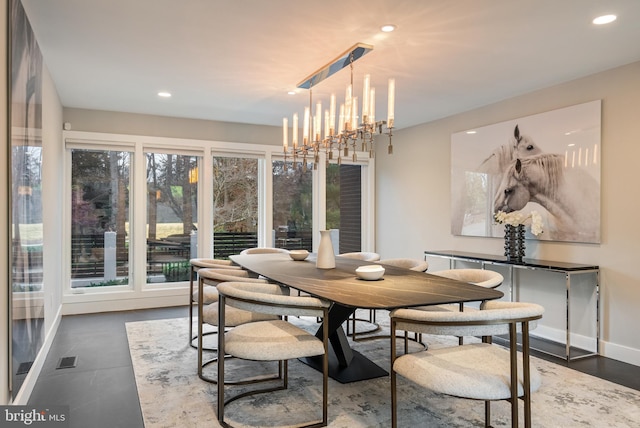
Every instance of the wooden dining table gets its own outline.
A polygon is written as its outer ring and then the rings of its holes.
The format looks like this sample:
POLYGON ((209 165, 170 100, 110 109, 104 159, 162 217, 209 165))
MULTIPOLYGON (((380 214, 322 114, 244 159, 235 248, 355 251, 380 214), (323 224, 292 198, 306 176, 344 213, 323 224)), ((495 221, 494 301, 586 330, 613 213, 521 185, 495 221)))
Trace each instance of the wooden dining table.
MULTIPOLYGON (((451 279, 398 267, 385 265, 385 274, 381 279, 374 281, 360 280, 354 271, 360 266, 374 263, 354 259, 336 256, 336 267, 332 269, 321 269, 316 267, 315 258, 313 254, 303 261, 294 261, 286 253, 268 254, 234 255, 230 260, 246 269, 270 280, 319 298, 331 301, 328 323, 330 346, 329 376, 342 383, 346 383, 385 376, 388 372, 351 347, 342 326, 354 311, 359 308, 392 310, 398 308, 480 301, 498 299, 504 296, 502 292, 451 279)), ((320 359, 309 358, 302 361, 315 368, 320 368, 320 359)), ((322 325, 315 336, 322 338, 322 325)))

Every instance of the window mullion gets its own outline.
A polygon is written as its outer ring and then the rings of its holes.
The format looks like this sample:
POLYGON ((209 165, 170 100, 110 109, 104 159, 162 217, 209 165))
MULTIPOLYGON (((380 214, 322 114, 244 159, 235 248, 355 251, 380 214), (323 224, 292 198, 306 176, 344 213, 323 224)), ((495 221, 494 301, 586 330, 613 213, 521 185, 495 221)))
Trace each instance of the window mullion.
POLYGON ((141 146, 142 145, 138 145, 134 154, 133 170, 131 187, 132 191, 129 197, 131 210, 130 215, 131 220, 129 226, 130 246, 133 250, 130 254, 130 275, 133 280, 132 288, 137 292, 141 292, 146 284, 146 256, 147 246, 146 242, 147 206, 147 193, 146 172, 145 155, 141 146))

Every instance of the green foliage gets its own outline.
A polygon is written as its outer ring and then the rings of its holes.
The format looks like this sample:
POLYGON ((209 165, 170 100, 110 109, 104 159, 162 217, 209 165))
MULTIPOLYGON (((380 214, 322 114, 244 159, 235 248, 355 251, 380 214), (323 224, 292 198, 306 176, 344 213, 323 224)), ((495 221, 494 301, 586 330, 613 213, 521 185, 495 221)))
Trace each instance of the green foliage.
POLYGON ((176 282, 185 281, 189 280, 189 276, 191 271, 190 263, 187 261, 182 262, 168 263, 163 265, 163 273, 167 282, 176 282))
POLYGON ((128 285, 128 278, 123 278, 125 279, 114 280, 110 280, 96 283, 92 282, 88 285, 84 286, 87 287, 102 287, 109 286, 124 285, 128 285))
POLYGON ((12 290, 14 293, 17 292, 32 292, 41 291, 42 289, 42 284, 39 283, 35 284, 15 284, 15 282, 12 286, 12 290))

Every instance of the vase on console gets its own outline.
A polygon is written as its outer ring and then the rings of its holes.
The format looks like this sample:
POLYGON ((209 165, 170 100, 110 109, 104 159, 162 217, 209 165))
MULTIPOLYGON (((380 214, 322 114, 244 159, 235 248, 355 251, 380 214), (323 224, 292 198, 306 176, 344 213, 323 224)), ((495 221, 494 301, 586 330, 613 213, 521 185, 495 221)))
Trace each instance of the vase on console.
POLYGON ((331 239, 330 230, 324 230, 320 231, 321 237, 317 255, 316 266, 317 268, 326 269, 331 269, 336 268, 335 255, 331 239))
POLYGON ((515 226, 507 224, 505 226, 505 235, 504 254, 509 262, 521 263, 525 254, 525 229, 523 224, 515 226))

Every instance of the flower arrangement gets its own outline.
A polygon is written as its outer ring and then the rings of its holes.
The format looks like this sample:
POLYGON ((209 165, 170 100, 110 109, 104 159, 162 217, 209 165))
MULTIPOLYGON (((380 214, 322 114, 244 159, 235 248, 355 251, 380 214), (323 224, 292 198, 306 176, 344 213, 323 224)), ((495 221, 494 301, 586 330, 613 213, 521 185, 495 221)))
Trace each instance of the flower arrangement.
POLYGON ((526 215, 519 211, 508 212, 501 211, 497 211, 494 216, 495 220, 499 223, 513 226, 526 225, 530 225, 531 233, 536 236, 540 235, 543 231, 542 216, 536 211, 532 211, 527 215, 526 215))

